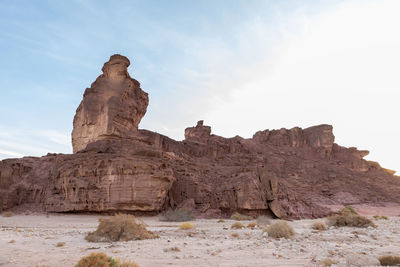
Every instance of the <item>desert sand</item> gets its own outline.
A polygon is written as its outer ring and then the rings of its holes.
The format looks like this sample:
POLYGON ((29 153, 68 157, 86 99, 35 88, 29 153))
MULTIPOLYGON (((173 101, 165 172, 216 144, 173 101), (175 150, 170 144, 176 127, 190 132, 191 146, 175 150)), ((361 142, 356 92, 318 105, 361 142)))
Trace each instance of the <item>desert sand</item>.
MULTIPOLYGON (((314 220, 298 220, 289 222, 296 232, 295 236, 289 239, 274 239, 264 235, 261 228, 233 230, 230 226, 237 221, 227 220, 220 222, 216 219, 198 219, 192 222, 196 228, 188 230, 179 230, 180 222, 162 222, 157 216, 140 218, 148 225, 148 229, 158 234, 161 238, 151 240, 105 243, 89 243, 84 239, 85 234, 96 229, 99 218, 107 216, 93 215, 61 214, 39 214, 15 215, 11 217, 0 217, 0 266, 73 266, 80 258, 93 252, 103 252, 115 258, 134 260, 142 267, 151 266, 311 266, 317 266, 322 259, 330 258, 338 262, 338 266, 346 266, 347 258, 351 255, 358 254, 362 257, 374 257, 386 254, 400 254, 400 216, 389 216, 389 220, 374 220, 377 228, 330 227, 327 231, 312 230, 311 226, 314 220), (58 242, 66 242, 62 247, 56 247, 58 242), (173 251, 176 246, 181 251, 173 251), (238 237, 231 236, 238 232, 238 237)), ((369 210, 380 210, 380 215, 389 214, 400 214, 400 209, 396 207, 381 209, 371 206, 369 210)), ((359 206, 358 211, 368 210, 365 206, 359 206)), ((245 226, 252 221, 241 221, 245 226)))

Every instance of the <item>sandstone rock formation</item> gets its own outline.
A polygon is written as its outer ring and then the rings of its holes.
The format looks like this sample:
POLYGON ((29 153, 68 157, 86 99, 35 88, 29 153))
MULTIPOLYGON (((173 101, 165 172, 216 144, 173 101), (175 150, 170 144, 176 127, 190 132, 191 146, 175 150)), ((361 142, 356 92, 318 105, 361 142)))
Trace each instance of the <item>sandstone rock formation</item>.
POLYGON ((74 126, 72 133, 72 143, 74 153, 85 148, 87 144, 102 139, 112 137, 129 137, 138 127, 140 121, 146 112, 148 104, 148 95, 141 90, 139 82, 131 78, 127 70, 130 62, 126 57, 119 55, 113 55, 108 62, 105 63, 102 69, 103 74, 98 77, 91 87, 86 89, 83 100, 77 109, 73 124, 74 126))
POLYGON ((331 206, 365 203, 383 205, 388 202, 400 203, 400 179, 389 170, 380 167, 379 163, 363 160, 369 151, 343 147, 335 144, 331 125, 319 125, 304 129, 299 128, 258 131, 252 138, 246 139, 240 137, 226 138, 212 134, 210 127, 199 121, 195 127, 185 129, 185 140, 180 142, 151 131, 138 129, 138 124, 145 113, 148 102, 147 94, 141 90, 138 82, 131 78, 127 72, 128 59, 119 55, 113 55, 103 68, 103 74, 86 91, 75 116, 72 139, 75 155, 50 154, 41 158, 29 157, 0 161, 0 210, 25 207, 55 212, 80 211, 125 211, 158 212, 169 208, 185 207, 205 216, 224 216, 236 211, 254 215, 269 213, 281 218, 309 218, 325 216, 331 212, 331 206))

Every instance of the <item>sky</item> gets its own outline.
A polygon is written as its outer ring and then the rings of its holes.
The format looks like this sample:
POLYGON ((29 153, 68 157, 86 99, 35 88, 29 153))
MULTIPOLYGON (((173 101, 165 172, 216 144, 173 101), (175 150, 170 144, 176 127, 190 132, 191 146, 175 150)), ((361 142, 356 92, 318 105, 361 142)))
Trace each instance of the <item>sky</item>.
POLYGON ((101 66, 116 52, 131 59, 130 75, 139 81, 143 90, 149 93, 150 104, 139 127, 161 133, 178 140, 184 139, 184 129, 202 119, 212 127, 212 133, 226 137, 238 135, 248 139, 258 130, 300 127, 304 128, 320 124, 332 124, 337 144, 371 151, 366 159, 380 162, 383 167, 399 171, 400 131, 399 115, 400 85, 400 0, 304 0, 260 1, 254 0, 168 1, 34 0, 0 1, 0 159, 31 155, 40 156, 49 153, 71 153, 72 119, 86 89, 101 73, 101 66))

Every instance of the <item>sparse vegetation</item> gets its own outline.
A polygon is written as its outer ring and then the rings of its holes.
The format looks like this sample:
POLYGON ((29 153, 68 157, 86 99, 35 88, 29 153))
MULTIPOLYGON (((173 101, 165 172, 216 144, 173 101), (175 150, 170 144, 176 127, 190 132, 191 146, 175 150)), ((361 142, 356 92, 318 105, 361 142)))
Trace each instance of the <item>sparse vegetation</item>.
POLYGON ((285 221, 279 221, 267 227, 264 231, 267 232, 270 237, 277 238, 288 238, 294 235, 295 233, 294 229, 285 221))
POLYGON ((99 252, 98 253, 94 252, 89 255, 82 258, 79 261, 75 266, 76 267, 119 267, 118 262, 111 257, 108 257, 105 253, 99 252))
POLYGON ((378 259, 381 265, 384 266, 399 266, 400 264, 400 256, 384 255, 379 257, 378 258, 378 259))
POLYGON ((345 206, 340 212, 342 213, 347 212, 349 212, 355 215, 359 215, 355 210, 353 207, 349 206, 345 206))
POLYGON ((328 218, 328 223, 333 226, 340 227, 348 226, 349 227, 358 227, 365 228, 370 226, 372 227, 376 227, 376 226, 369 218, 359 215, 350 207, 345 207, 345 208, 336 214, 329 217, 328 218))
POLYGON ((63 247, 65 244, 65 242, 58 242, 56 245, 56 247, 63 247))
POLYGON ((320 265, 325 266, 331 266, 338 263, 336 262, 338 261, 335 261, 329 258, 325 258, 325 259, 320 261, 320 265))
POLYGON ((232 224, 231 229, 240 229, 244 228, 244 225, 243 224, 239 222, 234 222, 236 223, 232 224))
POLYGON ((221 223, 225 222, 225 220, 221 219, 220 219, 216 222, 221 223))
POLYGON ((6 212, 1 213, 2 217, 11 217, 15 214, 14 213, 10 211, 6 211, 6 212))
POLYGON ((312 225, 312 229, 317 230, 321 230, 319 231, 326 230, 328 229, 328 226, 324 223, 326 222, 320 221, 315 221, 312 225))
POLYGON ((247 227, 248 228, 254 229, 257 225, 255 222, 252 222, 248 224, 247 227))
POLYGON ((90 233, 86 236, 86 240, 90 242, 110 242, 121 241, 138 240, 158 238, 157 235, 147 230, 143 222, 136 222, 134 215, 122 214, 118 214, 106 219, 101 219, 98 227, 96 231, 90 233))
POLYGON ((170 210, 162 214, 161 218, 160 219, 161 221, 178 222, 190 221, 195 219, 195 217, 192 213, 191 211, 183 209, 177 209, 175 210, 170 210))
POLYGON ((271 218, 265 215, 260 215, 262 216, 257 217, 256 221, 258 225, 263 226, 267 226, 271 224, 271 218))
POLYGON ((234 220, 240 220, 238 221, 245 220, 250 220, 254 219, 250 216, 244 215, 237 212, 236 212, 232 214, 231 219, 234 220))
POLYGON ((188 222, 185 222, 181 224, 180 227, 181 230, 186 230, 194 228, 194 225, 188 222))
POLYGON ((389 217, 385 216, 376 215, 372 217, 376 220, 388 220, 388 218, 389 217))
POLYGON ((235 238, 239 237, 239 234, 237 233, 232 233, 232 237, 236 237, 235 238))

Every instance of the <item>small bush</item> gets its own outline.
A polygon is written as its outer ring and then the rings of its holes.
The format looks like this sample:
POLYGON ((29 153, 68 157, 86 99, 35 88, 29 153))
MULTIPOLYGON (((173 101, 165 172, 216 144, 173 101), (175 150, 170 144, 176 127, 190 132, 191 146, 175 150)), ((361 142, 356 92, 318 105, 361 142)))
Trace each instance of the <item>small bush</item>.
POLYGON ((271 224, 271 218, 267 216, 263 215, 258 217, 257 217, 256 221, 258 225, 262 226, 266 226, 271 224))
POLYGON ((384 256, 377 257, 379 261, 382 266, 399 266, 400 264, 400 256, 384 255, 384 256))
POLYGON ((231 219, 234 220, 240 220, 238 221, 245 220, 250 220, 254 219, 250 216, 244 215, 237 212, 236 212, 232 214, 231 219))
POLYGON ((317 230, 327 230, 328 228, 328 226, 322 221, 315 221, 312 225, 312 229, 317 230))
POLYGON ((181 230, 186 230, 194 228, 194 225, 190 223, 186 222, 185 222, 181 224, 180 227, 181 230))
POLYGON ((369 219, 363 216, 359 215, 350 209, 350 208, 347 207, 335 215, 328 217, 328 221, 330 225, 338 227, 348 226, 349 227, 358 227, 365 228, 370 226, 372 227, 376 227, 376 225, 369 219))
POLYGON ((117 259, 118 267, 138 267, 140 266, 136 263, 132 261, 127 260, 123 260, 121 263, 121 260, 117 259))
POLYGON ((10 240, 9 243, 15 243, 17 241, 13 240, 10 240))
POLYGON ((136 222, 134 215, 121 214, 117 214, 107 219, 101 219, 98 227, 96 231, 90 233, 86 236, 86 240, 90 242, 110 242, 121 241, 138 240, 158 238, 158 236, 151 232, 147 230, 143 222, 136 222))
POLYGON ((2 215, 1 213, 2 217, 11 217, 15 214, 14 213, 10 211, 5 211, 7 212, 3 212, 2 215))
POLYGON ((239 234, 237 233, 232 233, 232 237, 236 237, 235 238, 239 237, 239 234))
POLYGON ((220 219, 216 222, 221 223, 225 222, 225 220, 221 219, 220 219))
POLYGON ((95 253, 92 253, 88 256, 81 258, 77 264, 76 263, 75 267, 119 267, 118 262, 111 257, 109 257, 104 253, 100 252, 100 253, 93 252, 95 253))
POLYGON ((231 229, 240 229, 244 228, 244 225, 239 222, 234 222, 236 223, 232 224, 231 229))
POLYGON ((350 206, 346 206, 338 213, 345 213, 349 212, 355 215, 359 215, 354 209, 354 208, 350 206))
POLYGON ((254 229, 257 225, 255 222, 252 222, 248 224, 247 227, 248 228, 254 229))
POLYGON ((162 214, 161 218, 160 219, 161 221, 176 222, 181 222, 193 220, 195 219, 195 217, 192 213, 191 211, 183 209, 178 209, 174 210, 170 210, 162 214))
POLYGON ((65 242, 58 242, 56 245, 56 247, 63 247, 65 244, 65 242))
POLYGON ((376 215, 372 217, 376 220, 388 220, 388 217, 386 216, 382 216, 376 215))
POLYGON ((265 230, 268 234, 270 237, 277 238, 288 238, 294 235, 295 233, 293 228, 285 221, 279 221, 267 227, 265 230))
POLYGON ((330 266, 331 266, 338 263, 338 262, 333 260, 329 258, 325 258, 325 259, 320 261, 320 265, 329 267, 330 266))

